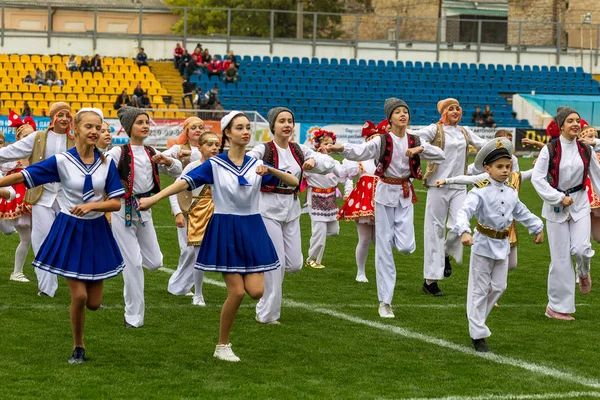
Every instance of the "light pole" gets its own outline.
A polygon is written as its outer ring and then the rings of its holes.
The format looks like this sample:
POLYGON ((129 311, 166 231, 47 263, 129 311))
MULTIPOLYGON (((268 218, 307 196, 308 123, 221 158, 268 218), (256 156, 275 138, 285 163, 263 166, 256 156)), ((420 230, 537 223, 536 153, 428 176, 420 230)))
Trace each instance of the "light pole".
POLYGON ((590 73, 592 73, 592 29, 593 31, 592 22, 592 14, 588 12, 588 13, 582 15, 582 23, 580 36, 581 42, 581 65, 583 68, 583 50, 584 46, 583 39, 583 25, 589 25, 590 27, 590 44, 589 42, 590 48, 590 73))
POLYGON ((297 3, 297 39, 302 39, 303 37, 303 8, 304 0, 298 0, 297 3))

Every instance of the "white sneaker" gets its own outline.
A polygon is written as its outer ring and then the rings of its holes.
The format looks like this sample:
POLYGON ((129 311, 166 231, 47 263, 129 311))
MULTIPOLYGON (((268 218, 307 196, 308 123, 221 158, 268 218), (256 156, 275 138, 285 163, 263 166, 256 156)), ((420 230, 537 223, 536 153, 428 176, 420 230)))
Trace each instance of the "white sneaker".
POLYGON ((355 279, 357 281, 355 282, 367 283, 369 282, 366 276, 364 275, 357 275, 355 279))
POLYGON ((239 362, 240 358, 235 355, 232 350, 230 342, 229 344, 218 344, 213 355, 215 358, 226 361, 233 362, 239 362))
POLYGON ((379 313, 380 317, 385 318, 395 318, 395 316, 392 310, 392 308, 390 304, 388 304, 381 302, 379 308, 379 313))
POLYGON ((201 307, 205 307, 206 305, 202 294, 197 294, 199 295, 193 295, 192 301, 192 305, 200 306, 201 307))
POLYGON ((22 272, 17 272, 19 273, 11 273, 10 278, 8 278, 12 281, 23 282, 25 283, 30 282, 22 272))
POLYGON ((185 294, 185 296, 190 297, 194 296, 194 293, 191 291, 189 291, 189 292, 185 294))

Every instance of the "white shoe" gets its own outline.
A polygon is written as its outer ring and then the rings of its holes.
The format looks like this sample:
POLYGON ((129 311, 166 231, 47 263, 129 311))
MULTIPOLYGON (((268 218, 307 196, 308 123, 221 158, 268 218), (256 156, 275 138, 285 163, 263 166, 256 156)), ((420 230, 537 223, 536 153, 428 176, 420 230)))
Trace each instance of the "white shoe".
POLYGON ((213 355, 215 358, 226 361, 233 362, 239 362, 240 358, 235 355, 232 350, 230 342, 229 344, 218 344, 213 355))
POLYGON ((380 317, 385 318, 395 318, 395 316, 392 310, 392 308, 390 304, 388 304, 381 302, 379 308, 379 313, 380 317))
POLYGON ((205 307, 206 305, 204 300, 202 294, 197 294, 199 295, 193 295, 192 301, 192 305, 200 306, 201 307, 205 307))
POLYGON ((355 282, 367 283, 369 282, 366 276, 364 275, 357 275, 355 279, 357 281, 355 282))
POLYGON ((26 282, 30 282, 22 272, 17 272, 19 273, 11 273, 9 280, 14 281, 28 283, 26 282))
POLYGON ((194 293, 191 291, 189 291, 189 292, 185 294, 185 296, 190 297, 194 296, 194 293))
POLYGON ((264 322, 259 319, 258 315, 256 315, 255 318, 256 322, 267 325, 281 325, 281 323, 277 320, 270 321, 268 322, 264 322))

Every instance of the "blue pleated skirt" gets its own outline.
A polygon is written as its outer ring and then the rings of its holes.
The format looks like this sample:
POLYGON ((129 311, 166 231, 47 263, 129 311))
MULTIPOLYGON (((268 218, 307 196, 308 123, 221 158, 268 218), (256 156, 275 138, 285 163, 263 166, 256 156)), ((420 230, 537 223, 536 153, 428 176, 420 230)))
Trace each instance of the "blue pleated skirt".
POLYGON ((102 280, 116 276, 123 270, 125 264, 108 222, 104 215, 94 219, 83 219, 74 217, 61 212, 54 221, 50 231, 32 263, 37 268, 68 278, 90 281, 102 280))
POLYGON ((248 215, 213 214, 208 224, 199 252, 195 268, 205 271, 244 274, 264 272, 276 269, 280 266, 277 254, 260 214, 248 215))

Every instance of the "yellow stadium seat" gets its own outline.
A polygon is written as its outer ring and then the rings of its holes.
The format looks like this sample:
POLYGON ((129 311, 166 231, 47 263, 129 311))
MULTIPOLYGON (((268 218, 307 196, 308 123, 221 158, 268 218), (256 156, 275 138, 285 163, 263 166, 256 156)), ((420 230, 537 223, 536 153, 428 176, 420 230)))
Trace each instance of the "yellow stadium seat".
POLYGON ((0 107, 0 114, 3 115, 8 115, 10 111, 9 108, 5 107, 0 107))
POLYGON ((97 102, 98 100, 98 95, 96 94, 92 94, 88 95, 88 101, 93 102, 97 102))
POLYGON ((86 71, 84 72, 83 73, 83 78, 86 79, 92 79, 93 77, 93 76, 92 72, 86 71))
POLYGON ((163 97, 158 95, 153 97, 153 101, 152 102, 156 104, 161 103, 163 103, 163 97))
POLYGON ((110 81, 114 79, 114 75, 111 73, 107 73, 103 74, 103 79, 109 81, 110 81))
POLYGON ((54 85, 53 87, 52 85, 51 92, 54 93, 60 93, 62 90, 62 86, 54 85))
POLYGON ((119 66, 119 72, 123 73, 124 74, 129 74, 130 72, 129 66, 127 66, 121 65, 123 66, 119 66))
POLYGON ((23 93, 23 100, 28 101, 32 101, 33 99, 33 94, 31 93, 23 93))
POLYGON ((22 100, 22 94, 19 92, 13 92, 11 95, 11 99, 14 100, 22 100))
POLYGON ((113 65, 114 63, 114 61, 112 57, 104 57, 106 58, 102 58, 102 63, 104 66, 113 65))
POLYGON ((105 88, 105 93, 109 95, 112 95, 117 93, 117 89, 114 87, 109 87, 105 88))
POLYGON ((109 98, 109 96, 105 95, 101 95, 98 97, 98 101, 103 103, 107 103, 111 101, 109 98))
POLYGON ((21 84, 19 85, 18 86, 18 91, 22 93, 29 93, 30 91, 29 89, 31 85, 27 84, 21 84))
POLYGON ((11 98, 11 94, 7 92, 2 92, 0 95, 0 100, 4 101, 12 99, 11 98))
POLYGON ((50 88, 47 86, 42 86, 40 89, 40 90, 42 93, 46 92, 50 92, 50 88))
POLYGON ((90 108, 92 107, 92 103, 88 102, 84 102, 83 104, 82 102, 82 107, 85 108, 90 108))
POLYGON ((23 69, 24 67, 23 63, 19 62, 17 62, 13 64, 13 69, 18 71, 23 69))
POLYGON ((7 101, 3 101, 3 106, 9 108, 14 108, 15 106, 15 105, 14 101, 10 100, 5 100, 7 101))
POLYGON ((66 99, 67 95, 62 93, 58 93, 60 94, 56 94, 55 100, 58 101, 64 101, 62 102, 66 101, 66 99))
POLYGON ((15 102, 15 108, 18 110, 22 110, 24 106, 24 101, 20 100, 16 101, 15 102))
POLYGON ((168 109, 176 109, 174 110, 178 109, 178 108, 177 104, 175 104, 171 103, 168 107, 168 109))
POLYGON ((8 75, 6 70, 2 68, 0 68, 0 78, 5 77, 9 76, 8 75))
POLYGON ((20 56, 17 54, 11 54, 9 57, 9 61, 14 63, 16 62, 20 62, 20 56))
POLYGON ((63 85, 61 92, 64 93, 72 93, 72 87, 67 85, 63 85))
POLYGON ((30 62, 34 64, 39 63, 41 63, 41 59, 39 55, 31 55, 30 60, 30 62))
POLYGON ((169 112, 165 112, 165 118, 171 119, 175 119, 175 112, 167 111, 169 112))
POLYGON ((72 73, 71 77, 75 79, 82 79, 82 75, 81 72, 77 71, 76 71, 72 72, 72 73))
POLYGON ((30 62, 31 57, 29 55, 25 54, 20 56, 20 61, 23 63, 30 62))
POLYGON ((7 85, 7 89, 5 89, 9 92, 18 92, 18 86, 13 84, 9 84, 11 85, 7 85))
MULTIPOLYGON (((18 74, 21 79, 21 80, 25 78, 28 72, 27 70, 23 69, 19 71, 18 70, 18 74)), ((33 73, 32 76, 34 75, 33 73)))
POLYGON ((41 63, 46 64, 52 63, 51 62, 51 57, 46 55, 45 55, 41 57, 41 63))
POLYGON ((85 86, 83 89, 83 93, 90 94, 94 93, 94 88, 90 86, 85 86))
POLYGON ((165 118, 165 113, 162 111, 157 111, 153 112, 153 118, 159 119, 164 118, 165 118))
POLYGON ((148 66, 144 65, 142 65, 139 69, 141 73, 146 73, 150 72, 150 70, 148 66))
POLYGON ((119 66, 115 65, 109 65, 106 70, 110 73, 118 73, 119 71, 119 66))
POLYGON ((68 103, 69 102, 73 102, 77 101, 77 96, 74 94, 68 94, 66 99, 68 103))
POLYGON ((184 112, 176 112, 176 118, 179 119, 186 119, 189 115, 184 112))
POLYGON ((135 63, 133 58, 125 58, 124 60, 124 64, 127 65, 136 66, 137 68, 137 64, 135 63))
POLYGON ((77 102, 73 102, 72 101, 71 106, 73 109, 77 109, 78 110, 82 108, 82 107, 81 103, 77 102))
POLYGON ((49 102, 43 101, 41 101, 37 103, 38 107, 41 108, 49 108, 49 102))
POLYGON ((52 59, 52 63, 59 64, 57 63, 61 63, 63 62, 62 57, 58 55, 53 55, 51 61, 52 59))
POLYGON ((103 104, 98 102, 94 103, 93 102, 93 107, 96 108, 101 109, 103 108, 103 104))
POLYGON ((101 87, 97 87, 95 88, 94 89, 94 93, 99 94, 103 94, 105 88, 101 87))
POLYGON ((12 79, 9 77, 2 77, 1 84, 4 85, 8 85, 12 84, 12 79))
POLYGON ((87 82, 87 86, 89 86, 93 88, 96 88, 98 85, 97 81, 94 79, 88 79, 87 82))
POLYGON ((97 80, 103 79, 103 73, 101 72, 94 72, 93 74, 93 78, 97 80))
POLYGON ((18 79, 19 75, 19 71, 15 70, 8 70, 8 76, 12 78, 13 77, 17 77, 18 79))
POLYGON ((41 93, 36 93, 35 95, 34 93, 33 99, 37 101, 44 100, 45 98, 45 94, 41 93))
POLYGON ((80 86, 75 86, 71 87, 71 92, 79 95, 79 94, 83 93, 83 88, 80 86))
POLYGON ((168 95, 168 91, 165 89, 161 87, 161 88, 156 89, 158 95, 168 95))
POLYGON ((116 56, 113 60, 113 64, 116 65, 124 65, 124 61, 123 58, 117 57, 116 56))
POLYGON ((0 62, 8 62, 9 60, 9 56, 7 54, 3 53, 1 54, 0 55, 0 62))
POLYGON ((35 70, 35 65, 29 62, 23 64, 23 68, 29 72, 31 72, 33 74, 35 70))
POLYGON ((64 75, 68 72, 71 72, 67 70, 66 65, 62 64, 57 64, 55 70, 56 68, 57 73, 59 73, 59 75, 64 75))
POLYGON ((54 102, 55 100, 55 94, 51 92, 52 93, 47 93, 45 97, 45 100, 49 102, 54 102))
POLYGON ((101 79, 97 81, 97 86, 102 88, 110 86, 108 81, 104 79, 101 79))

